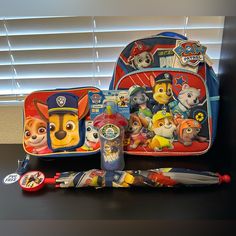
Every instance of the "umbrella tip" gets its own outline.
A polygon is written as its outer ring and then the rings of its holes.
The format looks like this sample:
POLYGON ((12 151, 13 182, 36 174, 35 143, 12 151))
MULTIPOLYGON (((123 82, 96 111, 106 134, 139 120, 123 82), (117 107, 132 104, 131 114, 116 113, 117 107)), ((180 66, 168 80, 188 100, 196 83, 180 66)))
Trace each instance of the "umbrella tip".
POLYGON ((227 183, 227 184, 231 182, 231 177, 228 175, 223 175, 219 177, 220 183, 227 183))

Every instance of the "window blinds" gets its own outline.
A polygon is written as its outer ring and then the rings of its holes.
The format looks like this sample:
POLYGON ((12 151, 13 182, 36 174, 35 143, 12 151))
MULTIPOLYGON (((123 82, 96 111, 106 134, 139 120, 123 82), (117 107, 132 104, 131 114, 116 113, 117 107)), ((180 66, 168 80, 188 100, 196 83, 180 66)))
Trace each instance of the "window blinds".
POLYGON ((215 72, 218 73, 218 69, 224 21, 224 17, 219 16, 207 17, 186 16, 166 17, 121 17, 55 17, 33 18, 0 18, 0 104, 12 101, 21 100, 27 94, 35 90, 44 89, 67 88, 71 87, 93 85, 107 90, 112 74, 115 63, 119 54, 128 43, 136 39, 154 35, 163 31, 174 31, 178 33, 184 34, 191 39, 198 40, 203 44, 207 46, 207 53, 213 59, 215 72))

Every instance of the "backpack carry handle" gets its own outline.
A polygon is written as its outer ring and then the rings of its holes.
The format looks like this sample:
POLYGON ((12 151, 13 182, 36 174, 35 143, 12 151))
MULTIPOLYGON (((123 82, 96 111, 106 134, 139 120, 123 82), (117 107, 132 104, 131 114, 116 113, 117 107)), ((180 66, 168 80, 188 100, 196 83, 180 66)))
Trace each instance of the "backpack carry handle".
POLYGON ((173 32, 163 32, 159 34, 156 35, 159 36, 172 37, 178 39, 187 40, 188 38, 180 34, 173 32))

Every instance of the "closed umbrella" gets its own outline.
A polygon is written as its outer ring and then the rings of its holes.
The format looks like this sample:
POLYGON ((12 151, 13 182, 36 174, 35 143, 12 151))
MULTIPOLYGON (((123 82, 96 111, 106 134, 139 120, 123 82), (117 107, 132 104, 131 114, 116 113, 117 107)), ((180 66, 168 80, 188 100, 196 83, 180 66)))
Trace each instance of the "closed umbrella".
POLYGON ((66 172, 58 173, 52 178, 46 178, 42 172, 38 171, 32 171, 23 175, 19 181, 19 183, 23 190, 28 191, 36 191, 42 188, 46 184, 50 184, 55 185, 56 188, 70 188, 93 187, 99 188, 106 187, 132 187, 136 186, 157 187, 166 187, 195 186, 201 186, 218 185, 224 183, 230 183, 230 176, 206 171, 198 171, 180 168, 158 168, 160 169, 140 170, 110 171, 92 169, 87 171, 73 172, 66 172))

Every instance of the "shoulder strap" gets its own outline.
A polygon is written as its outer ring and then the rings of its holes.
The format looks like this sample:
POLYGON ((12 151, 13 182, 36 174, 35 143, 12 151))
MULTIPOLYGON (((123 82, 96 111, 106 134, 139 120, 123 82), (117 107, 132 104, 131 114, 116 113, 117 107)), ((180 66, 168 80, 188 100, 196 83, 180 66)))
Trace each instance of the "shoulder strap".
POLYGON ((158 34, 155 36, 160 36, 171 37, 176 39, 187 40, 188 38, 180 34, 173 32, 163 32, 158 34))

